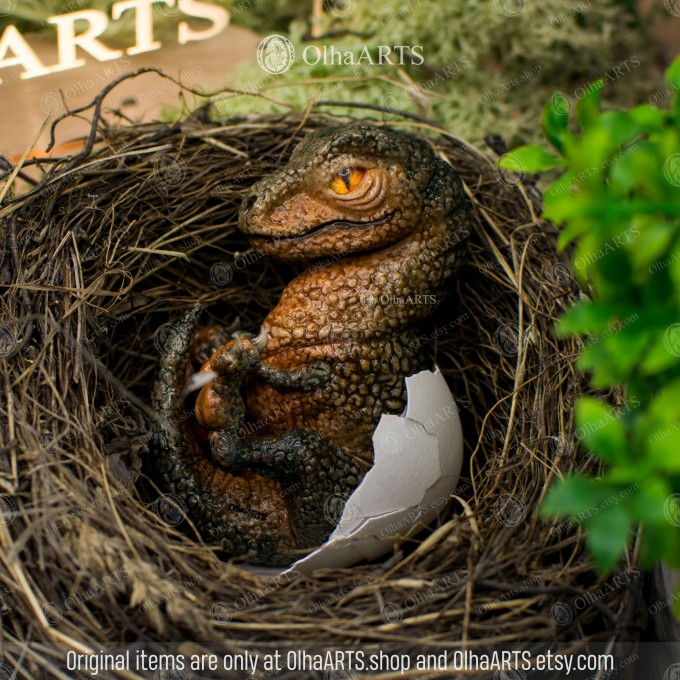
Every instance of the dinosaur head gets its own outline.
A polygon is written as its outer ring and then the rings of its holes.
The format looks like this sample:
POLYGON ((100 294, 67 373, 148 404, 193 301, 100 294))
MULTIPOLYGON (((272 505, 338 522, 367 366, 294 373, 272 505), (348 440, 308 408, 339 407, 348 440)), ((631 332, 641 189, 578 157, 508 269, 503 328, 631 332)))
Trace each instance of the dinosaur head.
POLYGON ((243 200, 239 217, 239 229, 248 235, 254 247, 283 260, 306 260, 325 256, 363 252, 376 249, 400 240, 419 226, 426 201, 427 187, 435 169, 435 154, 426 142, 414 136, 385 128, 366 124, 357 124, 312 132, 296 148, 285 166, 255 184, 243 200))

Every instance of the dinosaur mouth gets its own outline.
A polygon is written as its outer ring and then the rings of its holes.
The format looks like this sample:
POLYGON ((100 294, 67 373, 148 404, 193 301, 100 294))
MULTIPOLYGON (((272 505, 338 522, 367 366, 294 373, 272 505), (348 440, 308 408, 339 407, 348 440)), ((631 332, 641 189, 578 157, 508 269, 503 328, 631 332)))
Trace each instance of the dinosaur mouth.
POLYGON ((381 218, 370 221, 334 220, 322 223, 301 234, 297 234, 289 236, 279 235, 251 234, 251 237, 270 242, 278 242, 288 244, 293 244, 313 237, 340 230, 353 229, 364 227, 371 227, 375 228, 385 225, 392 219, 397 210, 393 210, 381 218))

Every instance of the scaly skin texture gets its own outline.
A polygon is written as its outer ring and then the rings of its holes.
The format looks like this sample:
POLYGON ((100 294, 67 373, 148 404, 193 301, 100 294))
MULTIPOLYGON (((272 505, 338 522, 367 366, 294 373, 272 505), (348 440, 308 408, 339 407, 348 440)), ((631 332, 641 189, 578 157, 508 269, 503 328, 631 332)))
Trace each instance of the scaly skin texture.
POLYGON ((405 377, 429 367, 418 341, 423 325, 441 302, 462 259, 473 219, 458 175, 423 141, 410 135, 361 123, 312 133, 298 145, 286 166, 254 185, 242 204, 238 225, 255 247, 280 260, 306 263, 308 268, 288 284, 275 308, 266 317, 259 337, 241 333, 234 341, 218 326, 196 332, 197 308, 184 315, 162 357, 152 399, 161 419, 154 433, 160 469, 167 487, 186 502, 190 516, 208 540, 219 541, 229 554, 268 564, 286 564, 325 540, 334 527, 344 504, 373 461, 372 435, 382 413, 401 414, 405 405, 405 377), (216 378, 202 388, 196 400, 195 417, 210 446, 200 446, 182 405, 184 382, 191 356, 216 378))

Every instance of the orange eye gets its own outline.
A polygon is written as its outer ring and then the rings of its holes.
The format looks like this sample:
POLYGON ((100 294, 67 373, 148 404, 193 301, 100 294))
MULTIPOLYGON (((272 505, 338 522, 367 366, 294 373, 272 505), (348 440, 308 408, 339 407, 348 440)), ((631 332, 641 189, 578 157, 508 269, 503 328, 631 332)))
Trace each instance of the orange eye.
POLYGON ((365 170, 360 168, 345 168, 337 174, 331 184, 331 189, 338 194, 345 194, 354 189, 359 183, 365 174, 365 170))

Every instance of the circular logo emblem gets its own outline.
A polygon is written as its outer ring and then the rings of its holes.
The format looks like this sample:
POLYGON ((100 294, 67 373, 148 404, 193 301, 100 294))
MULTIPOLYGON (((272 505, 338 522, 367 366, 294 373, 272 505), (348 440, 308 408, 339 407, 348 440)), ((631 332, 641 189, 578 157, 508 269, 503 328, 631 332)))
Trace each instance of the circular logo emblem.
POLYGON ((212 265, 210 271, 210 278, 213 283, 219 286, 226 286, 233 280, 233 270, 227 263, 219 262, 212 265))
POLYGON ((511 357, 516 356, 519 351, 519 331, 516 325, 509 323, 497 328, 494 334, 494 344, 500 353, 506 356, 511 357))
POLYGON ((156 5, 159 10, 164 14, 171 17, 179 16, 182 12, 182 9, 177 5, 169 5, 163 2, 156 5))
POLYGON ((496 501, 494 505, 494 513, 498 521, 502 524, 509 527, 514 527, 520 524, 525 519, 527 512, 527 508, 523 499, 518 496, 511 494, 502 494, 496 501))
POLYGON ((371 309, 375 307, 378 301, 377 297, 373 294, 369 292, 365 292, 360 295, 360 304, 367 309, 371 309))
POLYGON ((569 264, 565 262, 556 262, 550 268, 550 278, 557 284, 561 286, 568 286, 573 280, 573 273, 569 264))
POLYGON ((16 680, 17 676, 15 670, 11 668, 8 664, 0 663, 0 680, 16 680))
POLYGON ((402 442, 400 438, 393 433, 388 432, 381 437, 380 442, 382 448, 386 450, 389 455, 395 455, 402 451, 402 442))
POLYGON ((290 69, 295 59, 295 52, 293 44, 289 39, 282 35, 274 34, 263 39, 258 46, 257 51, 257 61, 261 68, 266 72, 275 75, 283 73, 290 69))
POLYGON ((549 106, 555 114, 562 115, 568 114, 571 110, 573 103, 572 98, 568 95, 562 92, 558 92, 552 95, 549 106))
POLYGON ((6 16, 10 14, 15 10, 16 6, 16 0, 0 0, 0 16, 6 16))
POLYGON ((551 448, 554 453, 557 457, 561 456, 571 450, 571 446, 569 441, 567 437, 563 433, 559 433, 559 434, 551 437, 551 448))
POLYGON ((62 101, 56 93, 50 91, 43 94, 40 101, 41 110, 46 114, 51 115, 57 114, 62 108, 62 101))
POLYGON ((675 356, 680 356, 680 323, 675 323, 667 328, 664 334, 664 346, 669 353, 675 356))
POLYGON ((13 522, 17 515, 18 509, 14 499, 9 495, 3 493, 0 497, 0 525, 7 526, 13 522))
POLYGON ((13 351, 17 344, 17 342, 12 329, 5 325, 0 324, 0 358, 8 356, 13 351))
POLYGON ((394 115, 400 114, 403 108, 399 97, 391 93, 386 93, 381 99, 381 107, 386 113, 394 115))
POLYGON ((233 100, 233 96, 231 96, 227 93, 219 93, 212 98, 210 104, 211 108, 215 114, 219 117, 225 116, 231 112, 233 100))
POLYGON ((174 154, 166 154, 154 160, 154 171, 159 181, 163 184, 173 187, 181 184, 184 180, 187 174, 185 162, 178 156, 174 154))
MULTIPOLYGON (((666 179, 669 183, 677 187, 680 187, 680 153, 676 153, 668 157, 665 162, 663 168, 663 172, 666 179)), ((680 7, 680 0, 677 1, 680 7)))
POLYGON ((381 609, 381 618, 385 623, 390 624, 399 623, 403 617, 403 612, 401 606, 395 603, 386 603, 381 609))
POLYGON ((60 438, 52 434, 44 434, 39 437, 40 445, 41 449, 47 454, 51 455, 57 453, 60 448, 60 438))
POLYGON ((553 604, 550 610, 550 618, 558 625, 567 625, 573 620, 574 614, 572 607, 568 603, 559 601, 553 604))
POLYGON ((167 524, 171 526, 177 526, 182 522, 186 513, 186 508, 182 500, 178 496, 171 494, 167 494, 160 497, 152 504, 152 508, 157 515, 167 524))
POLYGON ((223 623, 227 623, 232 620, 233 612, 231 606, 223 602, 218 602, 214 604, 211 610, 211 618, 216 622, 223 623))
POLYGON ((49 625, 52 626, 57 625, 63 618, 63 613, 62 609, 58 604, 53 602, 50 602, 43 605, 42 609, 46 619, 49 625))
POLYGON ((356 0, 324 0, 323 4, 324 10, 327 13, 337 17, 343 17, 348 15, 353 12, 356 6, 356 0))
POLYGON ((224 459, 228 454, 234 443, 231 434, 225 431, 214 431, 209 434, 208 440, 211 452, 214 456, 220 459, 224 459))
POLYGON ((494 170, 498 181, 503 184, 511 187, 519 185, 525 180, 527 172, 526 165, 521 157, 516 154, 510 153, 506 153, 498 158, 494 170), (507 170, 500 167, 500 161, 504 158, 510 159, 518 170, 507 170))
POLYGON ((333 494, 327 498, 324 504, 324 516, 329 523, 335 526, 339 526, 348 524, 353 521, 357 514, 356 506, 351 501, 347 495, 341 494, 333 494))
POLYGON ((672 15, 676 17, 680 17, 680 0, 664 0, 664 4, 668 12, 672 15))
POLYGON ((664 504, 664 513, 666 518, 669 523, 677 527, 680 527, 680 494, 673 494, 667 498, 664 504))
POLYGON ((164 353, 172 349, 173 344, 181 339, 181 335, 180 332, 173 323, 166 323, 157 328, 154 334, 153 340, 156 350, 160 353, 164 353))
POLYGON ((675 663, 668 667, 663 676, 663 680, 680 680, 680 663, 675 663))
POLYGON ((526 7, 527 0, 494 0, 494 6, 499 13, 505 16, 512 17, 517 16, 523 12, 526 7))

